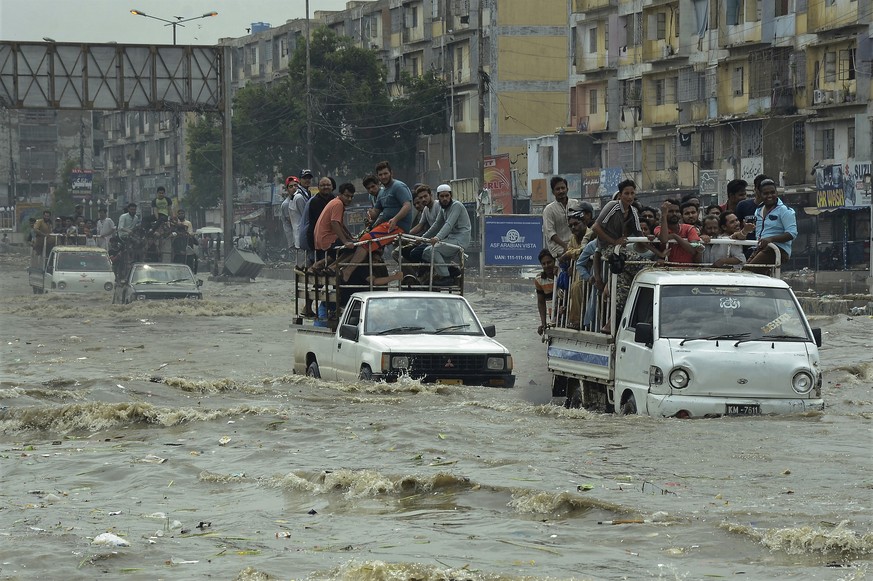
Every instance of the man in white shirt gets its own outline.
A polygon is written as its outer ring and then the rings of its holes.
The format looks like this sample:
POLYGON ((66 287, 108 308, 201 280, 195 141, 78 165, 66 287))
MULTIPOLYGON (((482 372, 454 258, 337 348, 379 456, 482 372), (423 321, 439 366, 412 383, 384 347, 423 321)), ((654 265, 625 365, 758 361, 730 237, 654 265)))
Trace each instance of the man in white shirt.
POLYGON ((141 218, 137 213, 137 204, 133 202, 130 202, 127 207, 128 211, 120 216, 118 224, 118 233, 120 238, 127 239, 135 228, 141 224, 141 218))
POLYGON ((572 234, 569 227, 568 215, 571 211, 579 209, 580 201, 568 198, 568 183, 566 179, 560 176, 554 176, 550 182, 551 189, 555 199, 543 209, 543 228, 547 247, 555 259, 566 253, 572 234))
POLYGON ((107 216, 107 209, 102 207, 98 211, 98 219, 96 223, 95 235, 97 246, 107 249, 109 240, 116 232, 116 226, 113 220, 107 216))

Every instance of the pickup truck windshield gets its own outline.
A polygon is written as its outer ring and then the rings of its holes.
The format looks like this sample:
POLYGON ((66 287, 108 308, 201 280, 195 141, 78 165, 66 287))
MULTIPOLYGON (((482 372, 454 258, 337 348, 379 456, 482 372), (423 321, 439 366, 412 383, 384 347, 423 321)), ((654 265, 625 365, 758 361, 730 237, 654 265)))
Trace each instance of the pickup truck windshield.
POLYGON ((690 340, 729 340, 745 342, 760 340, 789 341, 811 341, 803 315, 789 290, 781 288, 731 286, 678 285, 661 287, 659 313, 660 337, 690 340))
POLYGON ((107 255, 99 252, 59 252, 57 257, 56 270, 61 271, 105 272, 112 272, 112 266, 107 255))
POLYGON ((158 283, 171 284, 196 284, 189 269, 183 266, 165 265, 142 265, 135 268, 131 274, 131 284, 154 284, 158 283))
POLYGON ((372 298, 367 302, 364 333, 369 335, 388 334, 431 334, 452 335, 481 335, 483 331, 467 303, 459 298, 434 296, 425 298, 399 297, 372 298))

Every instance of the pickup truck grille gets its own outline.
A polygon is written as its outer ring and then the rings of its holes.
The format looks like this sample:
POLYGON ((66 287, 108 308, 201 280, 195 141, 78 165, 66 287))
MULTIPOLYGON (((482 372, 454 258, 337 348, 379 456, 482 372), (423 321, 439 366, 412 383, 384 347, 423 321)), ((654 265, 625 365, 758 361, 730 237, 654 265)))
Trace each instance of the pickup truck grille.
POLYGON ((469 355, 423 354, 405 354, 410 359, 411 373, 444 373, 448 372, 452 373, 456 373, 468 371, 481 371, 485 369, 488 355, 469 355))

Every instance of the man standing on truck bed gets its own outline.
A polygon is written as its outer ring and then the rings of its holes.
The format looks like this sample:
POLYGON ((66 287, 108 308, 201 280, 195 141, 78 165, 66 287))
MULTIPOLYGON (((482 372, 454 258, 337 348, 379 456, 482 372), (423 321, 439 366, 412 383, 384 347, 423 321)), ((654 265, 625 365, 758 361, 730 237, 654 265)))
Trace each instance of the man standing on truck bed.
POLYGON ((703 253, 703 247, 696 227, 681 221, 680 204, 678 200, 668 199, 663 202, 661 209, 661 225, 655 229, 655 235, 659 237, 663 247, 668 249, 668 262, 675 263, 700 263, 703 253), (668 241, 674 241, 675 244, 668 245, 668 241))
POLYGON ((570 212, 579 209, 579 200, 569 200, 568 195, 568 183, 566 179, 560 176, 553 176, 550 181, 550 186, 554 197, 554 201, 546 205, 543 211, 543 228, 547 246, 553 257, 557 259, 566 252, 572 235, 568 223, 568 216, 570 212))
POLYGON ((33 230, 33 240, 32 247, 39 253, 41 253, 45 244, 47 250, 53 246, 52 240, 50 238, 47 246, 45 241, 53 231, 53 224, 50 210, 44 210, 41 219, 39 219, 34 223, 33 230))
MULTIPOLYGON (((629 236, 641 236, 641 230, 640 221, 637 209, 634 204, 636 185, 633 180, 627 179, 618 184, 618 198, 605 204, 594 224, 593 228, 599 239, 603 258, 610 261, 615 260, 615 246, 620 247, 620 256, 626 259, 634 260, 638 258, 636 251, 625 245, 629 236)), ((620 277, 617 282, 616 291, 616 314, 620 318, 629 292, 630 282, 627 277, 620 277)))

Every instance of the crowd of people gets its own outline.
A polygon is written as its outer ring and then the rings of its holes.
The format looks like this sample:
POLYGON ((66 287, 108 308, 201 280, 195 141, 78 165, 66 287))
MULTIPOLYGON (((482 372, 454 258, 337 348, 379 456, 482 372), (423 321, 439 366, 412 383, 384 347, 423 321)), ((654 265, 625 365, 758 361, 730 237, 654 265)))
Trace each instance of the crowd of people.
MULTIPOLYGON (((356 237, 351 234, 345 224, 345 209, 352 204, 356 192, 353 183, 337 184, 331 176, 321 177, 317 183, 318 193, 312 194, 310 190, 314 176, 310 170, 302 169, 297 176, 286 177, 284 198, 280 212, 289 252, 295 259, 297 273, 303 276, 334 277, 340 285, 359 286, 371 284, 381 286, 401 279, 410 284, 430 284, 436 287, 449 287, 456 284, 458 255, 469 246, 471 239, 471 224, 465 206, 454 198, 450 185, 438 185, 436 201, 428 184, 416 184, 413 191, 403 182, 395 178, 389 162, 381 161, 375 165, 374 173, 364 177, 362 183, 369 196, 366 225, 363 232, 356 237), (397 245, 394 255, 412 263, 433 265, 433 277, 429 268, 419 268, 388 274, 383 253, 392 245, 397 245), (414 243, 401 242, 400 237, 405 234, 415 235, 423 240, 414 243), (369 266, 375 264, 371 275, 369 266)), ((303 316, 315 316, 312 301, 307 301, 303 316)))
POLYGON ((98 220, 84 218, 82 205, 75 206, 74 215, 53 217, 51 210, 44 210, 41 218, 32 221, 28 239, 36 253, 46 252, 56 245, 77 245, 102 247, 108 251, 118 278, 122 278, 131 264, 135 262, 158 262, 186 264, 197 274, 198 258, 198 242, 194 235, 194 230, 183 209, 175 207, 174 201, 166 195, 166 190, 162 186, 157 188, 156 195, 151 202, 151 212, 144 217, 140 215, 138 205, 132 201, 128 204, 124 213, 119 216, 117 223, 107 215, 107 208, 98 208, 98 220))
POLYGON ((698 197, 693 194, 664 200, 659 209, 641 204, 636 200, 636 185, 631 179, 621 182, 613 199, 603 206, 596 218, 591 204, 568 198, 567 180, 557 175, 550 182, 554 200, 544 208, 543 218, 546 247, 538 255, 543 271, 534 279, 540 321, 539 334, 556 321, 570 328, 609 331, 610 321, 597 306, 609 294, 607 280, 611 273, 617 276, 615 295, 617 318, 621 316, 634 275, 649 264, 694 265, 715 268, 745 269, 768 274, 778 252, 782 264, 790 258, 792 242, 798 233, 794 211, 779 199, 775 180, 760 174, 753 182, 754 197, 747 197, 748 182, 740 179, 731 180, 726 187, 726 203, 702 208, 698 197), (739 245, 714 241, 753 240, 757 244, 739 245), (630 237, 642 238, 647 241, 627 244, 630 237), (557 297, 553 313, 552 296, 557 297))

